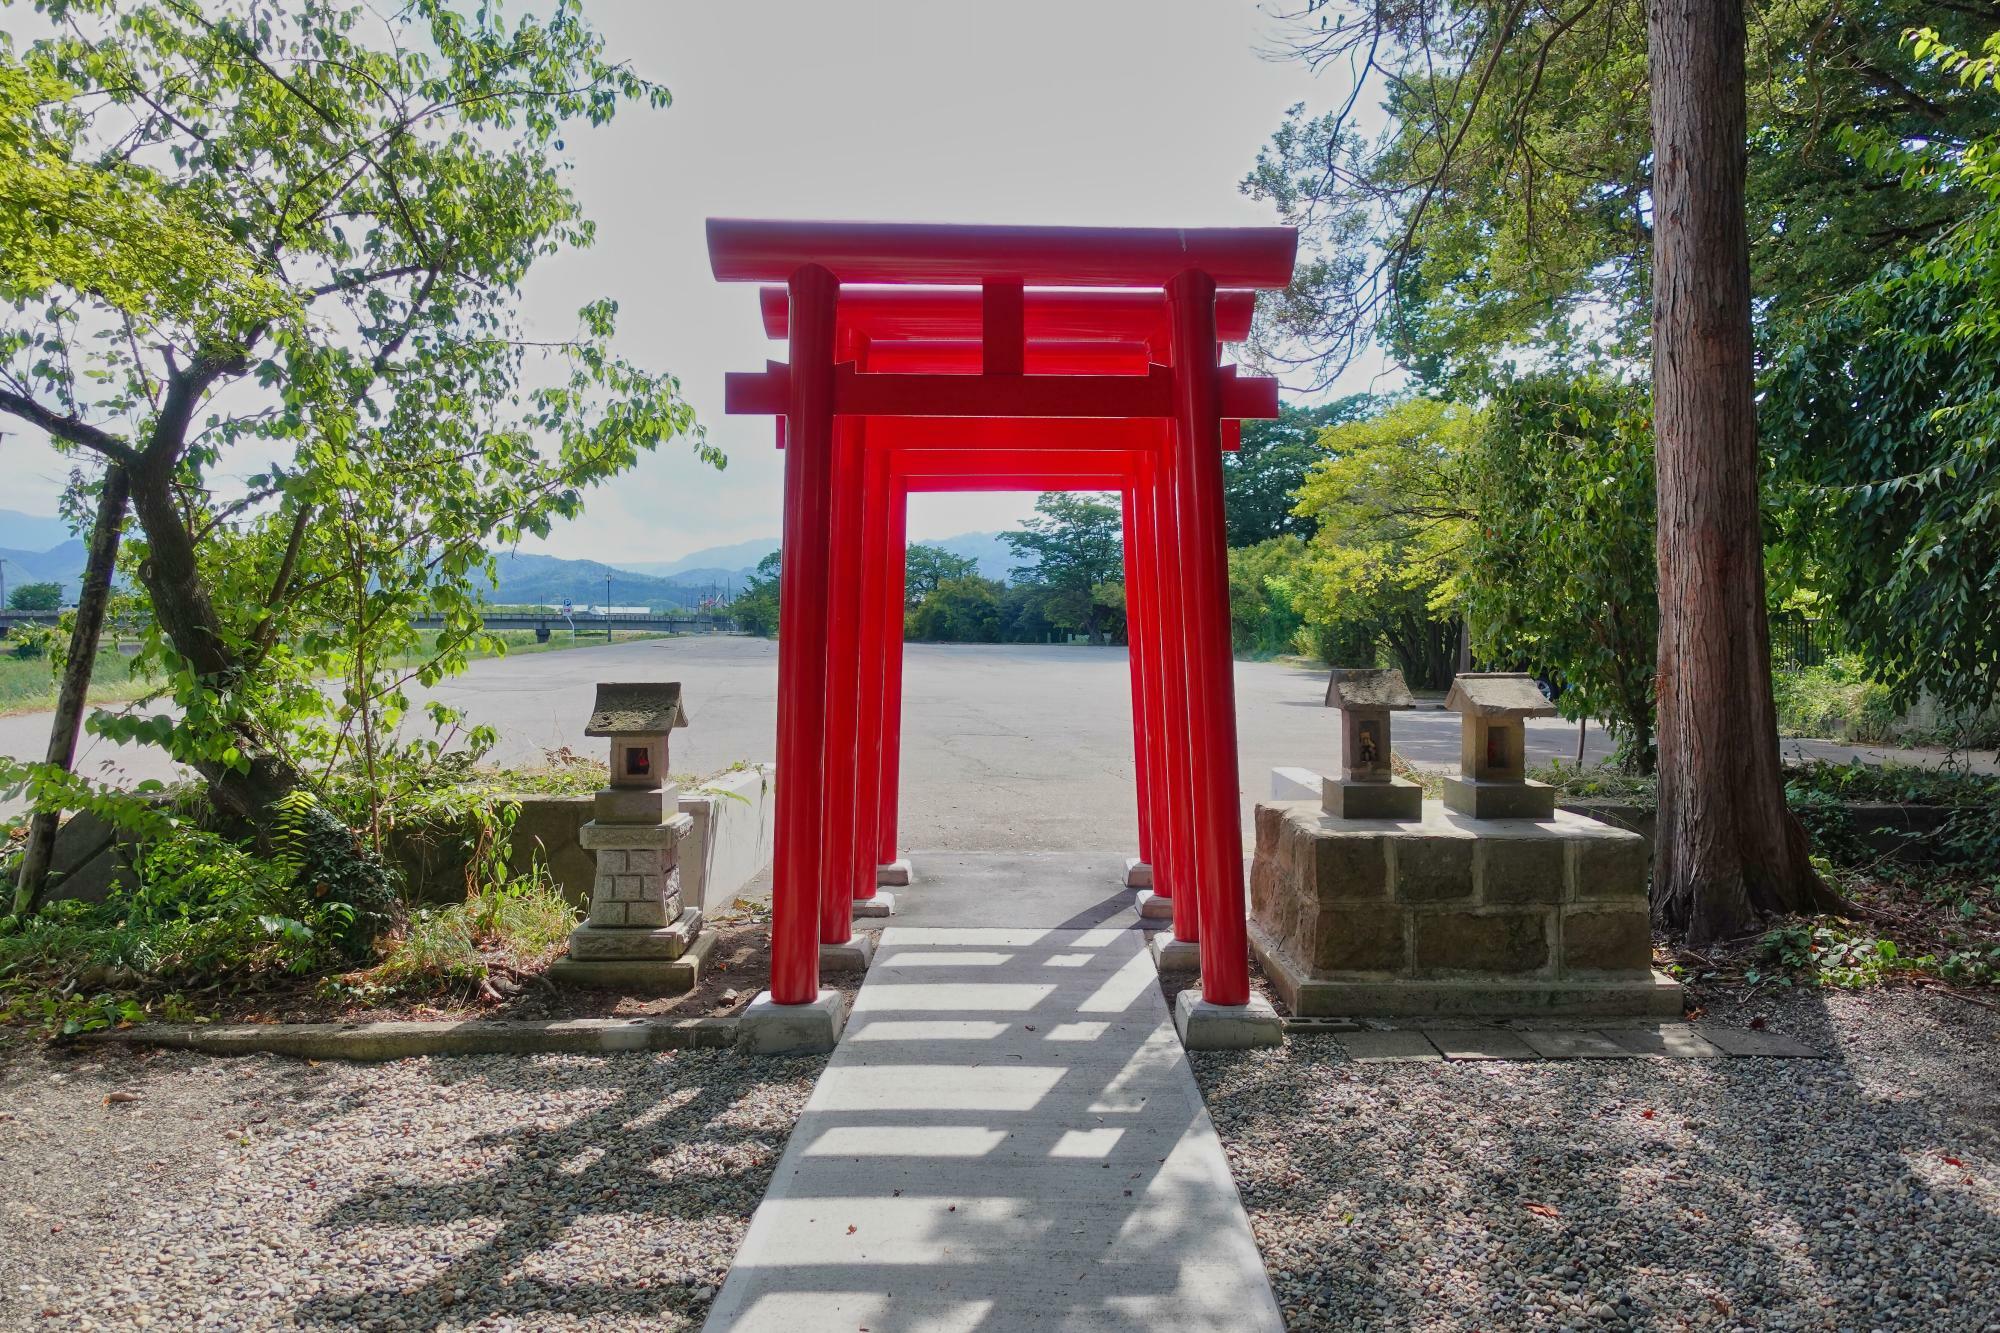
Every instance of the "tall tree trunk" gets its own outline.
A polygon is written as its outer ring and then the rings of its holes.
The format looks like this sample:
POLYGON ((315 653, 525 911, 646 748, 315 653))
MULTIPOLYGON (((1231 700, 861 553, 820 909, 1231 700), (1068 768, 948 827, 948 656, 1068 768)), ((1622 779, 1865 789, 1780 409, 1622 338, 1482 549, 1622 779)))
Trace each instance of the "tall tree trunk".
MULTIPOLYGON (((372 940, 397 912, 395 889, 382 862, 330 811, 314 802, 286 807, 283 799, 304 785, 301 772, 250 719, 236 723, 234 741, 242 759, 234 766, 206 756, 194 760, 215 809, 237 834, 253 836, 269 848, 282 825, 317 896, 330 895, 353 906, 356 914, 340 935, 343 947, 354 957, 365 956, 372 940)), ((157 466, 140 466, 131 475, 131 505, 147 540, 147 554, 139 571, 160 628, 207 686, 225 692, 236 687, 248 668, 242 653, 229 639, 200 569, 194 541, 173 498, 170 473, 157 466)))
MULTIPOLYGON (((200 570, 194 543, 173 496, 170 471, 143 465, 133 471, 131 501, 148 545, 139 573, 160 628, 202 681, 219 691, 231 688, 243 674, 244 664, 225 631, 200 570)), ((220 813, 251 830, 267 831, 271 804, 298 786, 301 779, 295 767, 270 747, 266 738, 241 728, 238 747, 245 759, 237 768, 215 761, 197 760, 194 765, 208 783, 210 794, 220 813)))
POLYGON ((1659 797, 1654 889, 1655 914, 1698 945, 1743 934, 1766 915, 1818 906, 1829 897, 1809 865, 1805 834, 1784 803, 1771 683, 1761 535, 1744 182, 1746 165, 1745 24, 1742 0, 1651 0, 1649 30, 1654 168, 1654 386, 1657 459, 1659 797))
MULTIPOLYGON (((72 632, 45 761, 66 771, 71 768, 108 604, 121 531, 128 505, 128 477, 123 467, 114 463, 107 469, 92 530, 72 632)), ((13 915, 24 920, 39 909, 45 889, 45 881, 58 830, 59 810, 34 813, 14 895, 13 915)))

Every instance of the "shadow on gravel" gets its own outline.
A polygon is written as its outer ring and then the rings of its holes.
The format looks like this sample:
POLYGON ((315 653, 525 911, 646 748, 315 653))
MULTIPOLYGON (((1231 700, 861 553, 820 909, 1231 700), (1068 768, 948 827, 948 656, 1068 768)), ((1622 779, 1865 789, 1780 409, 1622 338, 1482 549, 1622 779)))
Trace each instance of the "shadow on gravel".
MULTIPOLYGON (((448 1183, 374 1183, 335 1201, 319 1221, 334 1245, 356 1229, 442 1226, 484 1219, 498 1230, 419 1286, 375 1289, 364 1296, 317 1294, 294 1306, 293 1318, 308 1326, 348 1327, 388 1315, 399 1329, 424 1329, 498 1317, 533 1322, 536 1316, 572 1319, 593 1314, 680 1318, 698 1326, 721 1274, 686 1251, 690 1237, 746 1226, 783 1148, 787 1130, 733 1122, 733 1111, 822 1063, 821 1057, 775 1060, 751 1067, 747 1077, 733 1052, 676 1052, 675 1063, 687 1073, 670 1089, 637 1090, 624 1060, 563 1062, 559 1072, 537 1062, 431 1062, 439 1083, 475 1082, 530 1109, 544 1102, 553 1082, 564 1092, 601 1088, 608 1100, 579 1116, 567 1110, 472 1142, 513 1149, 503 1165, 448 1183), (642 1229, 650 1218, 693 1225, 634 1235, 633 1220, 642 1229), (560 1250, 560 1278, 537 1270, 560 1250), (721 1078, 703 1079, 710 1066, 721 1078)), ((736 1248, 733 1239, 707 1248, 727 1254, 736 1248)))
POLYGON ((1912 1021, 1905 1040, 1867 1053, 1868 1079, 1842 1057, 1820 995, 1790 1000, 1774 1025, 1833 1054, 1816 1062, 1777 1059, 1352 1065, 1332 1037, 1293 1038, 1284 1054, 1257 1058, 1198 1056, 1194 1062, 1292 1330, 1590 1326, 1988 1329, 2000 1318, 2000 1189, 2000 1077, 1991 1058, 1992 1031, 1965 1013, 1937 1010, 1912 1021), (1901 1070, 1884 1067, 1914 1052, 1962 1079, 1953 1089, 1937 1085, 1914 1059, 1901 1070))

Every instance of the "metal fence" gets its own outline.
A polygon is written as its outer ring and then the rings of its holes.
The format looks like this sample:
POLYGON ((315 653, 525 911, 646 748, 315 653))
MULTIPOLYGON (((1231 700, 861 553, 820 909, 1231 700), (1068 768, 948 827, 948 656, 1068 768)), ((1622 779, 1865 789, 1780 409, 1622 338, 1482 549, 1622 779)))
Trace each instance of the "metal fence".
POLYGON ((1793 670, 1821 665, 1831 653, 1831 645, 1818 620, 1799 617, 1774 617, 1770 623, 1772 666, 1778 670, 1793 670))

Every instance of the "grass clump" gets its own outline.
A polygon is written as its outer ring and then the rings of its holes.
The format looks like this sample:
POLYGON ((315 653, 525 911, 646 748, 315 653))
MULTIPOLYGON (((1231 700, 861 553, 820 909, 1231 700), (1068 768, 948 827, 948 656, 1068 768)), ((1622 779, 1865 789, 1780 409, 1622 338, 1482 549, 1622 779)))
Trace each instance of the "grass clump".
POLYGON ((416 908, 386 941, 381 961, 368 968, 328 978, 320 990, 328 998, 366 1003, 415 998, 498 999, 540 970, 565 943, 578 914, 539 864, 529 875, 487 889, 465 902, 416 908))
POLYGON ((1528 777, 1555 787, 1557 800, 1600 800, 1615 801, 1650 809, 1657 807, 1657 780, 1654 775, 1631 772, 1616 764, 1579 765, 1558 760, 1549 764, 1529 768, 1528 777))

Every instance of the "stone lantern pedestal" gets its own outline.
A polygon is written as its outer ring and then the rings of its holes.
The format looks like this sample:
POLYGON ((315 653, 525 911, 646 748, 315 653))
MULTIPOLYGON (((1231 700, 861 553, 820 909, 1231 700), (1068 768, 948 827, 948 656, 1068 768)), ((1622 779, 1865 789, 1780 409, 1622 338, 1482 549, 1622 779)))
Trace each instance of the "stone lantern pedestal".
MULTIPOLYGON (((678 846, 694 826, 691 816, 676 813, 672 818, 645 824, 591 820, 579 830, 579 845, 596 853, 597 865, 588 917, 571 935, 568 956, 551 964, 550 977, 565 984, 682 994, 698 983, 700 967, 713 945, 713 934, 703 934, 701 910, 682 904, 678 863, 678 846)), ((674 788, 646 793, 662 807, 674 788)))
POLYGON ((597 857, 588 917, 571 935, 568 956, 550 964, 550 979, 574 985, 665 994, 687 992, 698 982, 701 965, 713 946, 714 935, 703 933, 701 911, 683 904, 678 861, 680 843, 693 829, 692 817, 677 812, 678 787, 665 781, 668 731, 685 723, 678 685, 604 685, 587 733, 612 738, 611 785, 594 795, 594 818, 579 829, 578 843, 597 857))

